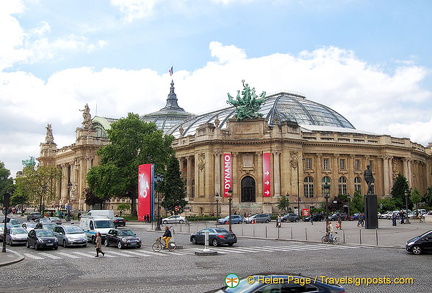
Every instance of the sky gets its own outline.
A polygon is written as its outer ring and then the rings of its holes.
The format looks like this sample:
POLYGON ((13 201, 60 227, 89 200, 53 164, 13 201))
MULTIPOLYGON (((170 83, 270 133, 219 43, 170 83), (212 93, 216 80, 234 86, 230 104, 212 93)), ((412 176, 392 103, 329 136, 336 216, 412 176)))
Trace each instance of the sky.
POLYGON ((227 92, 234 96, 244 80, 259 93, 275 94, 282 91, 302 94, 308 99, 326 105, 343 115, 359 130, 405 138, 426 146, 432 141, 432 6, 428 0, 284 0, 9 0, 0 2, 0 159, 11 172, 12 178, 22 167, 22 161, 39 155, 39 146, 45 139, 47 124, 51 124, 58 149, 75 143, 75 129, 81 126, 83 107, 88 103, 92 115, 114 118, 126 117, 129 112, 141 115, 157 111, 165 105, 172 79, 180 106, 190 113, 199 114, 226 107, 227 92), (168 74, 172 65, 175 74, 168 74))

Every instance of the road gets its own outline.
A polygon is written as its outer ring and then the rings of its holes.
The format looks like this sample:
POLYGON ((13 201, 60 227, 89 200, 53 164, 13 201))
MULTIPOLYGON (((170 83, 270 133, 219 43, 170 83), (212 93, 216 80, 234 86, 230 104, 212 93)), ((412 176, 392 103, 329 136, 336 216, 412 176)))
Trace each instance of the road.
MULTIPOLYGON (((232 247, 210 248, 219 252, 217 256, 197 256, 194 251, 201 251, 204 247, 190 244, 188 234, 175 234, 176 244, 180 244, 184 247, 172 253, 163 251, 159 253, 152 252, 151 244, 160 233, 150 231, 146 226, 129 226, 143 239, 143 247, 139 249, 118 249, 113 247, 103 248, 106 253, 105 257, 94 258, 95 250, 91 244, 86 248, 65 248, 61 247, 57 250, 36 251, 22 246, 15 246, 10 249, 26 256, 24 261, 3 268, 0 277, 0 292, 203 292, 223 286, 225 276, 230 273, 245 277, 253 273, 271 272, 286 273, 299 273, 309 277, 324 276, 335 278, 349 277, 390 278, 414 278, 414 284, 400 285, 345 285, 346 292, 430 292, 431 283, 430 274, 430 266, 432 255, 415 256, 407 253, 401 248, 390 248, 348 244, 334 245, 309 242, 239 237, 238 243, 232 247)), ((265 225, 256 224, 257 231, 264 229, 265 225)))

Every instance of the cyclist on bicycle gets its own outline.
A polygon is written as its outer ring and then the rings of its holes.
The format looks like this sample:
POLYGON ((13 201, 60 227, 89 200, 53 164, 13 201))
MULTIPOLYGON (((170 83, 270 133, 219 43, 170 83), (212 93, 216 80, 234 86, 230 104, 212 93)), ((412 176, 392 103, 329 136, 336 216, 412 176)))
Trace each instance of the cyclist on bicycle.
POLYGON ((334 241, 333 240, 333 231, 334 233, 332 223, 333 222, 329 221, 327 223, 327 230, 330 242, 334 241))
POLYGON ((165 229, 165 231, 163 235, 162 239, 165 243, 165 248, 169 249, 168 248, 168 244, 170 240, 172 237, 171 231, 170 231, 168 226, 166 226, 165 229))

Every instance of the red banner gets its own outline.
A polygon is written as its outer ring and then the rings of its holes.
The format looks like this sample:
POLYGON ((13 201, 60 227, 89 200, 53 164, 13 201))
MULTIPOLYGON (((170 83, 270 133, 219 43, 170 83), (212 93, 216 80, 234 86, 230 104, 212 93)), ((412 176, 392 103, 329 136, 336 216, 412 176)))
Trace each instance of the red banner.
POLYGON ((232 190, 232 155, 230 154, 224 154, 223 157, 224 163, 223 163, 224 183, 224 197, 229 197, 228 192, 231 188, 232 190))
POLYGON ((271 154, 269 153, 263 153, 263 196, 266 197, 270 197, 271 195, 271 185, 270 168, 270 164, 271 154))
POLYGON ((154 195, 153 190, 153 164, 144 164, 138 166, 138 221, 144 221, 144 216, 147 215, 151 217, 153 216, 154 195))

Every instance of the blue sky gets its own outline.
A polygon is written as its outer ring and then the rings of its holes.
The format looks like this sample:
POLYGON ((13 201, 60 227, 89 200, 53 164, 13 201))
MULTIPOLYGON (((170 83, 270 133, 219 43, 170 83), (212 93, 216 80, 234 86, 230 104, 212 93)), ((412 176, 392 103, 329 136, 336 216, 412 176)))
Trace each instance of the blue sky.
POLYGON ((168 0, 49 0, 11 0, 0 2, 0 100, 0 159, 14 175, 21 167, 21 160, 39 155, 39 143, 44 140, 46 124, 51 122, 57 147, 73 144, 76 127, 81 125, 81 110, 87 102, 92 114, 116 118, 125 117, 129 111, 143 115, 164 107, 171 79, 167 69, 174 67, 173 77, 180 106, 187 111, 197 114, 226 106, 226 92, 236 93, 244 79, 259 92, 264 91, 270 94, 282 91, 300 92, 313 101, 327 105, 345 116, 357 129, 400 137, 407 137, 425 146, 432 141, 432 93, 431 78, 432 6, 429 1, 307 0, 216 0, 212 1, 168 0))

